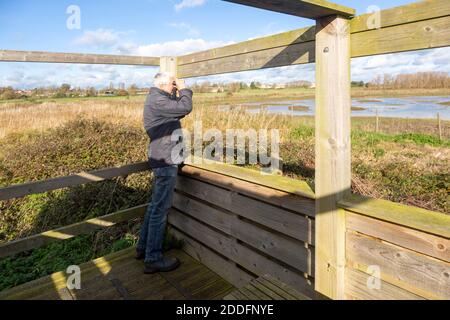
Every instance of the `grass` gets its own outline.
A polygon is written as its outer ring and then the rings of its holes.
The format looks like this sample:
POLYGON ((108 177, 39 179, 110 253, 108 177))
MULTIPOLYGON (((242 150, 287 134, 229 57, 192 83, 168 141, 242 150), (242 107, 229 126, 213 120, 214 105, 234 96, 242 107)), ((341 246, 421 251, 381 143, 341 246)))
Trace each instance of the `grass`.
MULTIPOLYGON (((118 126, 109 123, 85 120, 76 120, 61 127, 50 129, 43 133, 31 132, 10 135, 0 141, 0 185, 5 186, 17 183, 40 180, 58 176, 63 176, 86 170, 101 168, 140 161, 144 158, 147 141, 142 130, 134 127, 118 126)), ((0 202, 0 243, 22 238, 135 206, 147 203, 151 194, 151 173, 145 172, 102 182, 83 185, 0 202)), ((64 270, 68 265, 81 263, 134 244, 138 238, 141 222, 140 218, 97 232, 90 236, 81 236, 74 239, 60 242, 7 259, 0 260, 0 290, 23 283, 54 272, 64 270)), ((166 248, 175 244, 166 238, 166 248)))
POLYGON ((417 145, 422 146, 429 145, 427 146, 450 148, 450 140, 440 140, 438 137, 424 134, 414 133, 394 134, 390 134, 370 132, 358 131, 354 131, 352 134, 352 142, 359 145, 364 146, 373 146, 378 144, 381 142, 395 142, 401 144, 406 144, 406 145, 411 143, 417 145))
MULTIPOLYGON (((0 260, 0 291, 43 277, 58 271, 65 271, 68 266, 81 264, 97 258, 135 246, 138 238, 135 234, 127 233, 116 226, 105 232, 100 232, 90 235, 82 235, 68 240, 51 243, 47 246, 28 252, 22 253, 15 256, 0 260)), ((165 237, 163 245, 164 250, 168 250, 172 248, 181 248, 182 244, 170 236, 165 237)))
MULTIPOLYGON (((144 97, 118 98, 106 98, 70 100, 54 102, 7 104, 0 105, 0 122, 3 133, 0 137, 0 187, 72 174, 81 171, 121 165, 145 160, 148 140, 142 127, 142 106, 144 97)), ((353 192, 446 213, 450 211, 448 206, 450 143, 447 136, 441 141, 435 136, 436 124, 433 120, 380 119, 380 133, 374 132, 375 122, 370 118, 352 118, 352 186, 353 192)), ((0 242, 6 242, 148 202, 151 192, 151 173, 140 173, 106 181, 0 202, 0 242)), ((215 106, 216 96, 209 97, 201 96, 196 99, 193 113, 183 120, 183 126, 193 132, 194 122, 202 119, 203 131, 210 128, 231 129, 279 129, 281 138, 280 150, 286 176, 305 180, 314 188, 314 118, 276 115, 266 113, 251 114, 237 108, 227 112, 221 112, 219 107, 215 106)), ((137 219, 90 235, 56 243, 0 261, 0 290, 64 269, 71 264, 78 264, 134 244, 137 240, 141 221, 137 219)), ((172 243, 169 238, 165 245, 172 243)), ((444 129, 448 122, 443 121, 444 129)))

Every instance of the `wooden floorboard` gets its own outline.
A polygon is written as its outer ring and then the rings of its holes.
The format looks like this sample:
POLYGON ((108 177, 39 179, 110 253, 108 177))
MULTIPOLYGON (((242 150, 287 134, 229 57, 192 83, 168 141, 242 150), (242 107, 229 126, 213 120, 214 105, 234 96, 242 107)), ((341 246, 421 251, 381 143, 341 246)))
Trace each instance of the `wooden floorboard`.
POLYGON ((0 300, 11 299, 52 300, 180 300, 204 300, 221 299, 235 289, 232 285, 181 250, 173 250, 167 253, 168 256, 177 257, 182 265, 175 271, 150 275, 143 274, 144 263, 134 259, 134 247, 81 265, 81 290, 70 290, 61 285, 65 279, 63 274, 58 273, 35 281, 39 289, 29 283, 4 291, 0 293, 0 300))
POLYGON ((288 285, 267 274, 266 275, 252 280, 249 283, 237 290, 231 291, 227 294, 223 296, 223 300, 303 300, 322 299, 326 298, 318 294, 318 293, 311 297, 309 297, 297 291, 288 285))

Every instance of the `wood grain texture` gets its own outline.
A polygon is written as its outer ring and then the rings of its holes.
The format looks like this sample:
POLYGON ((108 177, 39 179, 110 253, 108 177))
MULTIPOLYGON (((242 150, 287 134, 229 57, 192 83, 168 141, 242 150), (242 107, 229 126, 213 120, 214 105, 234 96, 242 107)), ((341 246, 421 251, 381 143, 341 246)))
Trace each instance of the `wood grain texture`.
POLYGON ((57 63, 93 64, 131 65, 150 66, 159 66, 160 62, 159 57, 130 56, 116 55, 83 54, 77 53, 60 53, 50 52, 30 51, 0 50, 0 61, 13 62, 34 62, 57 63))
POLYGON ((201 223, 189 218, 177 211, 172 210, 168 218, 169 223, 179 230, 183 230, 183 234, 185 234, 211 249, 217 252, 238 264, 242 268, 250 273, 260 276, 266 274, 270 274, 282 281, 292 286, 297 290, 308 295, 314 295, 313 286, 311 282, 312 279, 307 279, 298 272, 284 266, 277 261, 255 251, 248 247, 236 242, 233 238, 225 235, 201 223))
POLYGON ((82 222, 63 227, 26 238, 0 244, 0 258, 11 256, 15 254, 44 246, 52 242, 70 239, 76 236, 84 234, 88 234, 100 229, 108 228, 118 223, 131 220, 135 218, 144 216, 148 205, 142 205, 137 207, 131 208, 104 216, 87 220, 82 222))
POLYGON ((205 170, 190 166, 184 166, 180 171, 181 174, 191 178, 209 183, 222 188, 227 189, 252 198, 304 215, 314 217, 315 213, 315 201, 312 199, 297 195, 258 184, 239 179, 239 177, 231 177, 216 172, 205 170))
POLYGON ((56 178, 43 181, 32 182, 8 187, 4 188, 0 188, 0 201, 10 199, 23 197, 28 195, 46 192, 63 188, 76 186, 88 183, 98 182, 118 177, 149 170, 148 162, 141 162, 139 163, 132 164, 119 167, 109 168, 85 172, 69 176, 56 178))
POLYGON ((316 172, 315 182, 316 202, 315 230, 316 244, 315 258, 316 290, 321 293, 333 299, 344 299, 345 249, 345 212, 337 207, 337 202, 350 193, 351 181, 350 111, 351 107, 350 88, 350 43, 349 20, 339 17, 331 16, 317 21, 316 32, 316 50, 317 54, 316 73, 316 172))
POLYGON ((345 295, 347 300, 423 300, 425 299, 408 291, 393 285, 380 279, 380 289, 369 289, 367 283, 371 275, 351 268, 346 268, 346 280, 345 295))
MULTIPOLYGON (((236 193, 218 188, 199 181, 183 177, 179 177, 176 187, 179 191, 207 202, 214 206, 217 206, 222 208, 284 234, 304 242, 308 242, 311 237, 309 220, 305 217, 291 212, 241 195, 236 193)), ((210 218, 205 214, 200 213, 209 211, 208 205, 199 203, 192 199, 177 194, 174 203, 175 207, 181 210, 188 208, 194 213, 198 212, 199 220, 205 221, 210 218)), ((224 215, 217 210, 212 209, 211 212, 215 212, 217 217, 221 216, 225 219, 224 215)))
POLYGON ((306 18, 315 19, 331 15, 335 15, 338 14, 345 17, 350 17, 355 14, 355 10, 341 5, 324 0, 298 0, 294 1, 288 0, 280 0, 276 1, 270 0, 224 0, 226 1, 267 10, 293 15, 306 18))
POLYGON ((237 288, 239 288, 253 279, 252 275, 237 267, 235 263, 210 249, 191 237, 174 228, 170 228, 168 232, 178 239, 183 239, 184 243, 183 250, 192 257, 206 266, 216 273, 219 274, 230 283, 237 288))
POLYGON ((178 63, 180 67, 190 64, 195 63, 238 55, 240 54, 261 51, 270 48, 286 47, 286 46, 308 42, 315 42, 315 27, 307 27, 298 29, 269 36, 254 39, 238 43, 199 52, 193 53, 178 57, 178 63))
POLYGON ((450 240, 412 229, 364 216, 351 213, 347 213, 346 218, 346 224, 348 229, 386 241, 399 246, 448 262, 450 262, 450 240))
POLYGON ((199 263, 182 251, 173 250, 165 254, 170 257, 177 257, 181 262, 181 266, 168 274, 158 274, 148 275, 144 274, 142 262, 134 259, 134 247, 80 265, 82 277, 81 290, 67 289, 67 275, 63 272, 56 273, 11 289, 0 292, 0 300, 42 300, 46 299, 59 300, 121 300, 160 299, 179 300, 194 299, 205 300, 222 298, 234 289, 229 283, 203 265, 199 263))
POLYGON ((232 292, 228 296, 224 296, 224 300, 235 300, 239 299, 244 300, 311 300, 311 298, 304 295, 287 285, 269 275, 266 275, 252 280, 247 284, 241 288, 232 292))
POLYGON ((377 18, 375 13, 369 13, 354 17, 351 21, 351 33, 365 32, 377 27, 385 28, 387 27, 411 23, 420 21, 433 19, 448 16, 450 15, 450 6, 448 0, 423 0, 400 6, 379 11, 379 21, 376 21, 377 18))
POLYGON ((193 199, 189 199, 178 196, 174 198, 174 206, 175 208, 188 214, 180 217, 187 224, 192 223, 189 216, 193 217, 206 224, 225 233, 230 236, 243 242, 254 248, 291 266, 296 269, 311 275, 312 271, 309 264, 310 248, 306 248, 304 243, 266 230, 240 219, 235 216, 211 208, 193 199))
POLYGON ((190 162, 189 166, 221 174, 225 176, 232 177, 245 181, 272 188, 278 190, 294 194, 308 198, 313 199, 315 198, 314 193, 310 186, 305 181, 274 175, 263 174, 259 171, 222 163, 214 162, 210 163, 203 163, 199 165, 190 162))
POLYGON ((450 16, 394 26, 380 29, 376 29, 365 32, 356 33, 352 35, 351 52, 352 58, 383 54, 443 47, 450 45, 450 16))
POLYGON ((179 66, 180 77, 195 77, 242 71, 256 70, 270 68, 292 65, 312 63, 315 61, 315 45, 313 41, 309 41, 281 47, 269 48, 262 51, 245 53, 196 63, 179 66))
POLYGON ((339 206, 349 211, 396 224, 428 233, 448 239, 450 239, 450 216, 445 214, 411 206, 409 206, 380 199, 375 199, 354 194, 351 194, 339 202, 339 206))
POLYGON ((369 266, 379 266, 382 280, 415 294, 428 299, 450 299, 450 264, 434 258, 381 241, 378 239, 351 232, 347 232, 347 258, 349 267, 357 269, 361 271, 366 271, 369 266))
MULTIPOLYGON (((381 54, 441 47, 450 45, 449 32, 450 6, 447 0, 428 0, 380 11, 378 15, 379 21, 374 14, 364 14, 351 20, 350 25, 352 45, 351 58, 381 54)), ((180 72, 184 77, 194 77, 229 72, 250 70, 315 62, 316 58, 315 45, 315 27, 308 27, 257 39, 191 54, 179 58, 180 72)))
POLYGON ((160 72, 166 72, 170 74, 175 77, 177 77, 178 70, 177 69, 178 64, 177 59, 177 57, 161 57, 160 62, 160 72))

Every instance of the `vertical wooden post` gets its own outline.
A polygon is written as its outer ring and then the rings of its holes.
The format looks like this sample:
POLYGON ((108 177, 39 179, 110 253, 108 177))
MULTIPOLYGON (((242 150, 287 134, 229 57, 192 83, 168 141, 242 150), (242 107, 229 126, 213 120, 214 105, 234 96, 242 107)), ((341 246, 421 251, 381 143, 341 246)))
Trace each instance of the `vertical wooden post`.
POLYGON ((171 74, 176 77, 177 77, 177 57, 161 57, 160 60, 160 71, 163 72, 167 72, 171 74))
POLYGON ((442 141, 442 129, 441 122, 440 113, 437 113, 438 130, 438 132, 440 141, 442 141))
POLYGON ((351 149, 350 140, 351 104, 350 81, 350 35, 349 20, 338 16, 330 16, 317 20, 316 29, 316 164, 315 190, 316 198, 316 236, 315 286, 316 290, 333 299, 344 299, 345 248, 345 212, 337 207, 337 202, 350 193, 351 183, 351 149))
POLYGON ((379 131, 379 113, 377 108, 376 110, 376 133, 380 132, 379 131))

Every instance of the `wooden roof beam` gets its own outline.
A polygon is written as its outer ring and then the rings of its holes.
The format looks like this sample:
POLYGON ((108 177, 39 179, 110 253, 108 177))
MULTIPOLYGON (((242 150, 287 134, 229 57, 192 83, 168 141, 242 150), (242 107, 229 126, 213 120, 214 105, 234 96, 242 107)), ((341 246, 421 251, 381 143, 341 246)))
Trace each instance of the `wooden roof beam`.
POLYGON ((348 18, 355 16, 355 10, 347 7, 324 0, 223 0, 225 1, 263 9, 278 12, 311 19, 318 19, 326 16, 335 15, 339 15, 348 18))
POLYGON ((4 50, 0 50, 0 61, 9 62, 31 62, 54 63, 64 63, 87 64, 102 64, 125 65, 148 66, 160 66, 160 58, 158 57, 135 56, 115 55, 93 54, 67 53, 44 52, 36 51, 26 51, 4 50))

